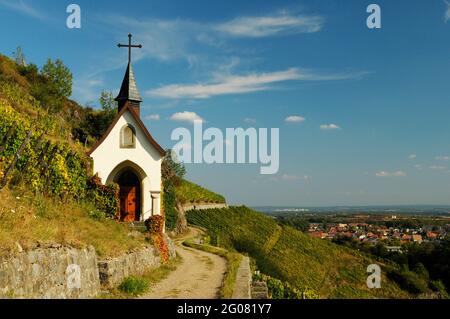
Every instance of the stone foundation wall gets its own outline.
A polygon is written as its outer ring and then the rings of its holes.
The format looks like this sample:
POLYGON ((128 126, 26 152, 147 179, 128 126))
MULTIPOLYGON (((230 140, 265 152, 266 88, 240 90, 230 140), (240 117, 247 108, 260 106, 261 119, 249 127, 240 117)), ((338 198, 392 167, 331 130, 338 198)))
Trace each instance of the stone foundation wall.
POLYGON ((189 211, 190 210, 200 210, 213 209, 217 209, 228 208, 228 205, 226 204, 222 204, 204 203, 201 203, 197 204, 185 204, 182 206, 185 212, 189 211))
POLYGON ((101 261, 98 264, 100 281, 103 286, 107 288, 111 288, 120 284, 123 280, 125 278, 132 275, 140 275, 149 269, 159 267, 161 260, 159 253, 155 247, 148 247, 143 249, 123 255, 122 256, 101 261))
MULTIPOLYGON (((118 285, 127 277, 131 275, 140 275, 149 270, 161 266, 160 252, 155 248, 150 246, 115 258, 99 261, 94 248, 78 249, 56 245, 52 246, 19 253, 12 257, 0 260, 0 299, 10 298, 43 299, 84 299, 94 297, 100 293, 102 288, 111 288, 118 285)), ((174 245, 170 238, 165 238, 168 242, 170 258, 174 258, 176 254, 174 245)))
MULTIPOLYGON (((133 252, 128 253, 122 256, 101 261, 98 264, 100 281, 102 286, 107 288, 111 288, 118 285, 127 277, 134 275, 138 276, 143 274, 150 269, 159 267, 161 264, 161 259, 159 251, 154 247, 150 246, 133 252)), ((165 239, 168 245, 169 253, 169 258, 174 258, 176 255, 175 247, 173 241, 165 235, 165 239)))
POLYGON ((30 299, 34 298, 47 299, 65 299, 88 298, 94 296, 100 292, 100 284, 96 253, 93 247, 82 249, 76 249, 54 245, 53 247, 39 248, 31 251, 18 253, 17 255, 8 259, 4 259, 0 261, 0 298, 25 298, 30 299))

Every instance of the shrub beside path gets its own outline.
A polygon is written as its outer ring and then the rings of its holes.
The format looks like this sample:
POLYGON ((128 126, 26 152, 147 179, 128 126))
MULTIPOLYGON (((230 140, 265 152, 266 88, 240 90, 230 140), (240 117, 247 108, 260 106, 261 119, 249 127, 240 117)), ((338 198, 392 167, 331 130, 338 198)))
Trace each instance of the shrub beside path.
POLYGON ((225 259, 217 255, 183 246, 183 241, 196 237, 199 231, 196 229, 191 228, 188 234, 175 240, 177 254, 182 258, 181 264, 165 279, 156 284, 149 293, 140 297, 143 299, 216 299, 220 297, 220 290, 227 267, 225 259))

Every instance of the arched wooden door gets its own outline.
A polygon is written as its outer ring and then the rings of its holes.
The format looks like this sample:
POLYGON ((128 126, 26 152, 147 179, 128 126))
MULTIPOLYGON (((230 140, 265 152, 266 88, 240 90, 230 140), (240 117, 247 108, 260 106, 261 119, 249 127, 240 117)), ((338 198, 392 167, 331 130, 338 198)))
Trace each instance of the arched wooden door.
POLYGON ((141 184, 139 178, 131 171, 124 171, 118 179, 118 183, 120 188, 120 220, 126 222, 140 221, 141 207, 141 184))

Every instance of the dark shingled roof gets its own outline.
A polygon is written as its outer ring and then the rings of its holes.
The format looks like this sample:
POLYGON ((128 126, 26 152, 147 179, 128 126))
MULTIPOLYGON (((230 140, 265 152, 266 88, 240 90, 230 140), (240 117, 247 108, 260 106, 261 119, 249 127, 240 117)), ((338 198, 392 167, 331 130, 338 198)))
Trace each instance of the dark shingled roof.
POLYGON ((137 87, 133 70, 131 63, 128 63, 128 65, 122 84, 119 94, 116 98, 116 101, 121 101, 126 100, 138 102, 142 102, 142 99, 139 92, 137 87))

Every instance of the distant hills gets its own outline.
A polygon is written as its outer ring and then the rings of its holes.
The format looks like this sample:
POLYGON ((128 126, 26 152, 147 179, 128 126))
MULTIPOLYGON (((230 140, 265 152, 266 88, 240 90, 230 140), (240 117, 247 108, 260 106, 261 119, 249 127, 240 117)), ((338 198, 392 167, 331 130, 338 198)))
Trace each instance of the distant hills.
POLYGON ((381 205, 379 206, 340 206, 318 207, 303 207, 281 206, 267 206, 251 207, 257 210, 268 214, 277 213, 331 213, 348 213, 352 214, 357 213, 384 214, 436 214, 441 215, 450 214, 450 205, 399 205, 395 206, 381 205))

